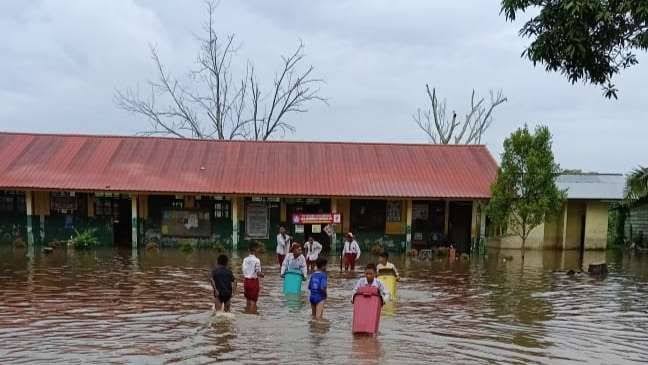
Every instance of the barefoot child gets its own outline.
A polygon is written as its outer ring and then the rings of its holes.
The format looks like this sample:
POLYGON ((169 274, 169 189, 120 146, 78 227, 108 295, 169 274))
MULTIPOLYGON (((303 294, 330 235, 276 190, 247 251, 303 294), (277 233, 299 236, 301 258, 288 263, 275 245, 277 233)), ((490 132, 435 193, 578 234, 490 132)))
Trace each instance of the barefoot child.
POLYGON ((220 255, 217 259, 217 264, 211 273, 211 282, 214 292, 214 309, 218 312, 222 310, 226 312, 230 312, 231 306, 231 298, 236 286, 235 280, 232 272, 228 266, 228 257, 225 255, 220 255))
POLYGON ((384 304, 387 297, 387 293, 383 284, 380 280, 376 278, 376 265, 371 263, 366 266, 364 277, 358 280, 353 290, 353 294, 352 303, 353 303, 355 295, 359 288, 366 286, 372 286, 377 288, 382 299, 382 303, 384 304))
POLYGON ((246 313, 253 314, 257 314, 257 305, 260 289, 260 285, 259 278, 265 277, 261 270, 261 265, 260 261, 256 255, 257 249, 257 243, 250 243, 249 254, 243 261, 242 266, 242 270, 244 278, 244 294, 247 301, 246 304, 246 313))
POLYGON ((380 274, 381 270, 393 270, 395 276, 397 281, 400 281, 400 277, 398 272, 394 264, 388 261, 389 255, 387 252, 384 252, 379 255, 379 262, 377 266, 376 266, 378 274, 380 274))
POLYGON ((327 296, 327 276, 326 272, 327 260, 324 258, 318 258, 316 262, 317 271, 314 272, 311 276, 308 287, 311 293, 309 298, 311 305, 313 319, 319 320, 323 319, 323 312, 325 303, 327 296))

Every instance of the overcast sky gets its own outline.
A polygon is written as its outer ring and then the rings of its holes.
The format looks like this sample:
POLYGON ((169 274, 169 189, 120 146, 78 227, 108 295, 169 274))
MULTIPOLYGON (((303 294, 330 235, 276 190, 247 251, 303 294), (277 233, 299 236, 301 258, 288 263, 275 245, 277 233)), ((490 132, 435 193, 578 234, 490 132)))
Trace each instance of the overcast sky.
MULTIPOLYGON (((536 68, 519 56, 527 42, 517 36, 519 25, 507 23, 499 13, 499 0, 426 1, 342 0, 223 0, 217 11, 217 30, 223 34, 236 33, 241 44, 239 60, 252 59, 268 84, 272 81, 271 71, 279 65, 281 55, 292 51, 301 39, 306 45, 307 61, 315 66, 316 75, 327 80, 321 94, 329 99, 329 105, 314 104, 308 113, 290 118, 298 131, 284 138, 304 140, 426 142, 411 117, 419 106, 426 106, 425 83, 431 83, 448 102, 448 108, 464 114, 473 88, 487 97, 489 89, 502 89, 510 101, 497 109, 494 122, 485 139, 493 155, 499 155, 504 138, 522 124, 546 123, 554 135, 554 150, 562 167, 609 172, 626 172, 640 164, 648 165, 648 109, 647 96, 648 56, 641 54, 640 65, 618 77, 619 101, 604 99, 598 87, 570 84, 561 76, 536 68)), ((137 86, 155 75, 147 46, 154 43, 171 72, 181 75, 191 67, 197 50, 194 35, 200 32, 205 16, 202 0, 34 0, 0 2, 0 129, 10 131, 131 134, 147 129, 149 122, 118 109, 113 102, 114 90, 137 86)))

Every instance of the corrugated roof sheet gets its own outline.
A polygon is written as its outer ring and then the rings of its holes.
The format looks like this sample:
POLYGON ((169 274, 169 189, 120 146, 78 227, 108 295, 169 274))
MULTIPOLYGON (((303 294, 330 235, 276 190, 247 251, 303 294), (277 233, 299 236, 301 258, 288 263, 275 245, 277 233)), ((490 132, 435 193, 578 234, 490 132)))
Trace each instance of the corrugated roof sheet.
POLYGON ((567 174, 561 175, 557 178, 557 184, 560 189, 567 189, 567 199, 585 199, 608 200, 619 200, 623 199, 626 179, 623 175, 619 174, 567 174))
POLYGON ((457 146, 421 144, 398 144, 276 141, 268 142, 195 140, 173 138, 0 133, 0 189, 54 189, 84 191, 100 191, 223 194, 270 196, 398 197, 423 198, 489 198, 490 186, 496 177, 497 165, 485 146, 457 146))

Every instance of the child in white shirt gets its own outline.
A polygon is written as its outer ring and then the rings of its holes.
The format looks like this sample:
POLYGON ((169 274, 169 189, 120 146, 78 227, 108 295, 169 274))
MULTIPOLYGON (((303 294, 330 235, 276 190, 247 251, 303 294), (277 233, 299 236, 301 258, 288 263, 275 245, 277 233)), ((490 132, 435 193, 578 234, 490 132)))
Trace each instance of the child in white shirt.
POLYGON ((257 302, 259 297, 260 287, 259 278, 263 278, 265 276, 261 270, 261 263, 259 259, 256 255, 257 251, 257 243, 251 243, 249 250, 249 255, 243 260, 242 267, 242 271, 244 278, 244 294, 246 298, 246 313, 255 314, 257 313, 257 302))

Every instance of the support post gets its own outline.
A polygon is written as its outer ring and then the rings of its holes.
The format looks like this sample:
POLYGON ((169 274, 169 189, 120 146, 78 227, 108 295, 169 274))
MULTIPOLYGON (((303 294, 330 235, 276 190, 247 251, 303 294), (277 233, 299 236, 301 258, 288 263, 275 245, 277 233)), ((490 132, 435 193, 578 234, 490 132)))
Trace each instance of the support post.
POLYGON ((450 201, 448 200, 445 201, 444 216, 444 234, 447 238, 449 234, 449 226, 450 206, 450 201))
POLYGON ((40 221, 39 230, 39 236, 42 244, 45 244, 45 215, 41 214, 39 217, 40 221))
MULTIPOLYGON (((332 236, 330 237, 331 241, 331 250, 332 254, 337 252, 337 229, 334 229, 333 232, 332 236)), ((338 213, 338 201, 336 198, 332 198, 331 201, 331 213, 338 213)))
POLYGON ((409 199, 405 201, 406 207, 406 252, 410 252, 412 245, 412 232, 413 210, 413 203, 411 199, 409 199))
POLYGON ((231 201, 233 203, 231 204, 232 210, 231 214, 232 220, 232 248, 234 252, 238 249, 239 237, 239 218, 238 220, 239 212, 239 201, 238 197, 233 197, 231 201))
POLYGON ((479 238, 485 240, 486 234, 486 222, 487 218, 486 209, 486 203, 484 202, 480 202, 480 219, 479 238))
POLYGON ((132 248, 137 250, 138 244, 138 220, 139 222, 138 215, 138 200, 137 195, 133 194, 131 196, 131 212, 132 222, 131 226, 132 230, 132 248))
POLYGON ((27 241, 29 249, 33 249, 34 242, 33 221, 33 194, 30 190, 25 192, 26 216, 26 221, 27 241))
POLYGON ((567 238, 567 234, 568 216, 568 202, 565 202, 564 206, 563 217, 562 241, 561 243, 562 247, 560 249, 565 250, 567 238))

